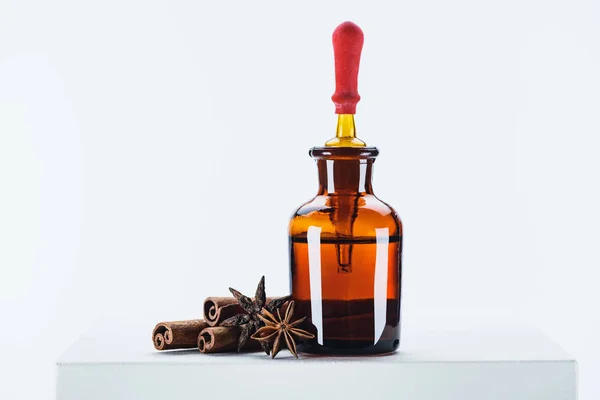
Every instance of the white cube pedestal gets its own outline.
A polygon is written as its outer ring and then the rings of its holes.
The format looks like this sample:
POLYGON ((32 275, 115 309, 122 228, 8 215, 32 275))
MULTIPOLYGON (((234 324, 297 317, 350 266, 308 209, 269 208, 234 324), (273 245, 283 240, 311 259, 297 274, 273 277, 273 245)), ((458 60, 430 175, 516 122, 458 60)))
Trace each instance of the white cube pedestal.
POLYGON ((391 355, 364 357, 318 357, 304 354, 296 361, 285 349, 274 361, 262 353, 203 355, 196 350, 164 352, 154 351, 151 341, 151 327, 140 330, 121 328, 92 330, 73 345, 58 362, 57 400, 99 400, 238 399, 247 400, 273 398, 285 400, 306 399, 332 399, 473 400, 495 399, 510 400, 575 400, 577 396, 577 362, 548 338, 537 331, 520 330, 502 331, 462 330, 415 332, 404 330, 399 352, 391 355))

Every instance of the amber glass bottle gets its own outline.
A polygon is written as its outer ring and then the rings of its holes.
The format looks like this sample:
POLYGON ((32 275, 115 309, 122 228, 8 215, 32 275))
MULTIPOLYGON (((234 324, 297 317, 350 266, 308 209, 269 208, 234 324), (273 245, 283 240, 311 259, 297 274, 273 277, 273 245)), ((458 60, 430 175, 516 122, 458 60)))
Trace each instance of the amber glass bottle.
POLYGON ((356 137, 354 115, 356 104, 360 98, 356 90, 356 78, 362 43, 362 31, 354 23, 346 22, 338 27, 334 33, 334 47, 336 58, 336 93, 333 97, 339 115, 336 137, 327 142, 325 146, 312 148, 309 153, 316 161, 318 169, 319 187, 316 197, 300 207, 292 217, 289 227, 292 296, 296 302, 298 315, 308 315, 308 329, 313 329, 316 338, 299 346, 301 351, 316 353, 341 354, 364 354, 396 351, 399 345, 400 331, 402 225, 394 210, 374 195, 371 181, 374 163, 379 151, 374 147, 367 147, 364 142, 356 137))

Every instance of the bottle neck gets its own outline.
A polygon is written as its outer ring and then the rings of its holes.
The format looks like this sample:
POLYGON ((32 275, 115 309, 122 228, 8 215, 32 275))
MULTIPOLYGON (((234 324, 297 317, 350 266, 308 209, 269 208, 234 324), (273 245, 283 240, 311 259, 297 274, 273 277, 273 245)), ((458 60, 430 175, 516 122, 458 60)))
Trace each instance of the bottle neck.
POLYGON ((319 179, 319 195, 348 195, 373 194, 372 181, 372 175, 374 158, 368 159, 323 159, 317 159, 319 179))
POLYGON ((334 147, 366 147, 365 142, 356 137, 356 131, 354 118, 354 114, 338 114, 338 121, 336 131, 336 137, 333 138, 326 142, 325 146, 334 147))

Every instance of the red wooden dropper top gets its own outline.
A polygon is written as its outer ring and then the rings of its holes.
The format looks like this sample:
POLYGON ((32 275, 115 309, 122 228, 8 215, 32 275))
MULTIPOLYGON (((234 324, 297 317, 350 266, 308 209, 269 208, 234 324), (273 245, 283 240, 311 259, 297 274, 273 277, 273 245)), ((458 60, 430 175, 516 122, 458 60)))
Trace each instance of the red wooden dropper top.
POLYGON ((359 26, 352 22, 346 21, 339 25, 335 30, 332 38, 334 50, 336 85, 336 89, 332 99, 335 104, 336 110, 336 114, 356 114, 356 105, 360 99, 357 88, 357 82, 360 58, 364 40, 363 32, 359 26))

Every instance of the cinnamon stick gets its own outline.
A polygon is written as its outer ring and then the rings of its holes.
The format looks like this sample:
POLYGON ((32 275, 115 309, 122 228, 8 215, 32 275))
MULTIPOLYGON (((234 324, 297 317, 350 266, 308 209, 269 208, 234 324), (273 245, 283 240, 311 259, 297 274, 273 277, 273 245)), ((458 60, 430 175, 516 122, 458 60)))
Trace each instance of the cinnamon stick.
MULTIPOLYGON (((237 344, 241 329, 238 327, 207 327, 201 331, 197 338, 197 345, 200 352, 205 353, 212 353, 233 352, 237 352, 237 344)), ((249 351, 260 350, 260 343, 253 339, 249 339, 243 348, 244 351, 249 351)))
MULTIPOLYGON (((226 319, 234 316, 238 314, 244 314, 245 312, 241 306, 240 306, 235 298, 231 297, 209 297, 205 299, 203 307, 204 311, 204 318, 209 326, 216 326, 226 319)), ((267 303, 275 299, 275 297, 267 297, 267 303)))
POLYGON ((163 322, 158 323, 153 330, 152 337, 154 347, 158 350, 183 349, 196 347, 199 333, 208 326, 207 322, 201 319, 195 320, 163 322))
POLYGON ((204 316, 205 320, 209 326, 216 326, 224 320, 238 314, 245 313, 245 312, 234 297, 208 297, 204 302, 203 308, 204 310, 204 316))

